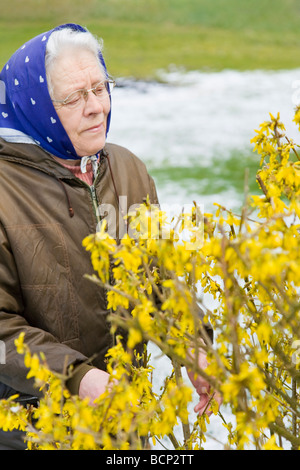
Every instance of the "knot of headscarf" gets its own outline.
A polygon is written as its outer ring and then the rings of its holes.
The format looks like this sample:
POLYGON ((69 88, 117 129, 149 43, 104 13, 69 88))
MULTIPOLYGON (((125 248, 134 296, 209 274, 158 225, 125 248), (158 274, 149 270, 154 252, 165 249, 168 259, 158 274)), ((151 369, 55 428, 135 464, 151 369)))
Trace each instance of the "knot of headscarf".
MULTIPOLYGON (((49 94, 46 76, 45 61, 46 45, 50 35, 55 30, 68 27, 78 31, 88 32, 78 24, 64 24, 31 39, 16 51, 4 66, 0 74, 0 137, 10 142, 37 144, 50 153, 62 159, 75 159, 79 158, 55 110, 49 94)), ((99 58, 107 75, 107 72, 103 56, 99 52, 99 58)), ((108 114, 107 121, 107 133, 109 129, 111 113, 108 114)))
POLYGON ((96 177, 98 168, 98 159, 97 155, 92 155, 94 156, 86 156, 82 157, 80 163, 81 171, 82 173, 86 173, 87 169, 86 167, 88 163, 91 163, 94 177, 96 177))

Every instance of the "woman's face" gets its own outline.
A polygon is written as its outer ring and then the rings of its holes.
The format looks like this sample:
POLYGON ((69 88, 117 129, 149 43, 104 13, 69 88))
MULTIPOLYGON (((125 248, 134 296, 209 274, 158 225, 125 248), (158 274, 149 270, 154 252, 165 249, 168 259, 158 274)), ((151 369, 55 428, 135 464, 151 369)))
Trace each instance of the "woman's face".
MULTIPOLYGON (((82 99, 80 103, 75 106, 71 105, 62 105, 54 103, 57 113, 79 157, 88 156, 95 154, 104 147, 106 138, 107 117, 110 110, 110 100, 108 92, 100 99, 91 92, 88 92, 86 100, 82 99)), ((82 89, 89 90, 105 78, 97 60, 91 52, 81 50, 67 55, 63 55, 56 60, 51 72, 51 79, 53 87, 53 100, 63 100, 73 92, 82 89)))

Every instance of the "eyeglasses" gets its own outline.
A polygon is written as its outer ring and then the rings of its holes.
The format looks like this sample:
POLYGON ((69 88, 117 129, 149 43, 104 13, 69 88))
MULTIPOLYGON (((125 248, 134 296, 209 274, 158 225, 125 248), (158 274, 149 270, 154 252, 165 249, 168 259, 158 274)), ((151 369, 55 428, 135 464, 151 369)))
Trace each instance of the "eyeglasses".
POLYGON ((90 89, 80 89, 75 91, 68 95, 65 99, 61 100, 52 100, 53 103, 57 103, 61 106, 66 106, 71 109, 82 106, 86 102, 88 97, 88 93, 91 92, 100 100, 104 100, 109 95, 110 95, 116 83, 113 79, 108 79, 100 82, 90 89))

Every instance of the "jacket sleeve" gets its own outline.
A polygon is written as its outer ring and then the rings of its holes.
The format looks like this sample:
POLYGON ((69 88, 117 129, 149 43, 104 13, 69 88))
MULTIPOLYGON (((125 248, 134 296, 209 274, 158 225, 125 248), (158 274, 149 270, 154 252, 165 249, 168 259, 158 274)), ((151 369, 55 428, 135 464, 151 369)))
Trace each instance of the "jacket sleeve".
POLYGON ((159 202, 156 187, 153 179, 149 174, 150 195, 149 196, 152 204, 157 204, 158 206, 159 202))
POLYGON ((5 356, 1 361, 0 366, 0 382, 21 393, 39 396, 39 391, 35 388, 33 379, 26 379, 28 371, 24 364, 24 357, 16 351, 15 341, 23 331, 25 334, 25 342, 29 347, 32 354, 41 352, 45 355, 47 364, 50 369, 55 372, 61 373, 65 372, 66 367, 83 363, 88 360, 84 355, 59 342, 55 337, 43 330, 32 326, 28 324, 23 315, 24 307, 17 269, 4 229, 0 223, 0 340, 4 346, 5 356))

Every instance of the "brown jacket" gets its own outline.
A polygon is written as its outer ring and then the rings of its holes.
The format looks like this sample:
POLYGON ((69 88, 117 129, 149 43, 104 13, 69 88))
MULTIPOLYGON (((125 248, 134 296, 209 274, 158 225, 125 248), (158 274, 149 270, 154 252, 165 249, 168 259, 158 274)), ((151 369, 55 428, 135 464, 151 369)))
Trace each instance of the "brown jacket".
MULTIPOLYGON (((50 369, 61 373, 68 364, 80 365, 94 355, 93 365, 105 370, 104 357, 112 342, 107 319, 105 292, 84 277, 88 273, 92 273, 90 255, 82 246, 82 241, 88 234, 95 233, 98 221, 97 208, 100 204, 102 216, 112 206, 118 215, 118 202, 123 196, 122 207, 126 201, 128 207, 141 203, 148 194, 151 202, 158 203, 154 184, 143 163, 125 148, 111 144, 106 145, 94 186, 95 191, 72 174, 38 146, 27 144, 11 144, 0 139, 0 340, 5 343, 6 357, 5 364, 0 364, 0 385, 25 394, 38 394, 32 382, 26 379, 27 370, 24 365, 23 356, 16 353, 14 342, 21 332, 25 332, 25 341, 29 346, 32 353, 43 351, 50 369)), ((85 365, 77 368, 77 385, 85 370, 85 365)))

